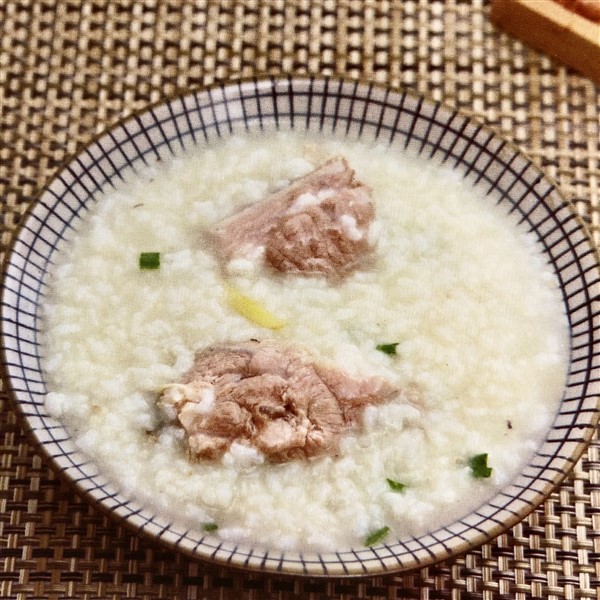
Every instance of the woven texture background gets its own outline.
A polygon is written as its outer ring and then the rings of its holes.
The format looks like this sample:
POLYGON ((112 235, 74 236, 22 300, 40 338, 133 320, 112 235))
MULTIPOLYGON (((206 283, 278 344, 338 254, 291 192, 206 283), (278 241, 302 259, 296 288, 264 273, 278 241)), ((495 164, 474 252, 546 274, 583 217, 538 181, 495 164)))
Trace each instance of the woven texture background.
MULTIPOLYGON (((214 1, 100 0, 0 0, 0 252, 4 255, 25 210, 67 157, 112 123, 149 103, 196 86, 264 73, 331 74, 362 78, 413 89, 483 120, 515 142, 552 176, 589 225, 596 241, 600 241, 600 88, 498 30, 489 21, 489 4, 482 0, 404 0, 230 0, 214 1)), ((600 600, 600 443, 596 438, 567 481, 530 517, 489 544, 453 560, 409 574, 348 581, 287 578, 243 573, 201 563, 154 546, 117 526, 59 482, 29 444, 3 391, 0 400, 0 597, 27 598, 320 599, 370 599, 581 598, 600 600)))

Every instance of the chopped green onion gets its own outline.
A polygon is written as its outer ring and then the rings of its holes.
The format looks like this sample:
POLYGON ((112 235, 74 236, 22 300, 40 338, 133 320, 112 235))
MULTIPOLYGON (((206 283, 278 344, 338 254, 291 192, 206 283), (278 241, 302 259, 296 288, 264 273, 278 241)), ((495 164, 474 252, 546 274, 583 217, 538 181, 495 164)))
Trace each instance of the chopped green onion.
POLYGON ((158 269, 160 266, 160 252, 142 252, 139 257, 139 265, 140 269, 158 269))
POLYGON ((397 347, 399 344, 399 342, 395 342, 397 343, 392 343, 380 344, 376 346, 376 349, 386 354, 391 355, 396 355, 397 353, 397 347))
POLYGON ((214 531, 218 530, 218 525, 213 522, 203 523, 203 530, 207 532, 214 532, 214 531))
POLYGON ((368 535, 365 541, 365 546, 372 546, 381 541, 386 537, 390 530, 389 526, 385 526, 368 535))
POLYGON ((406 484, 387 478, 386 480, 388 484, 391 489, 392 490, 396 492, 402 492, 406 489, 406 484))
POLYGON ((469 466, 471 469, 471 473, 474 478, 488 478, 491 476, 493 469, 487 466, 487 461, 488 457, 487 453, 484 453, 474 456, 469 459, 469 466))

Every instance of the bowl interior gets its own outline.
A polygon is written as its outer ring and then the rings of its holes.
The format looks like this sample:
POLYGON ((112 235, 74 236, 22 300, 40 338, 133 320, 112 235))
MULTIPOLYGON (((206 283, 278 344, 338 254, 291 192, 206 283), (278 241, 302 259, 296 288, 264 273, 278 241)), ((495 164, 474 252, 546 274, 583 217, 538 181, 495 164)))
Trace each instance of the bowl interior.
POLYGON ((413 94, 350 81, 301 79, 264 79, 211 88, 157 105, 115 127, 91 143, 56 176, 27 215, 5 266, 2 309, 2 339, 5 373, 12 395, 29 431, 56 468, 66 475, 88 498, 138 530, 194 556, 242 567, 293 574, 351 576, 409 569, 436 562, 480 544, 517 522, 536 507, 568 473, 590 440, 598 419, 598 349, 597 254, 580 220, 541 171, 519 151, 485 127, 452 110, 413 94), (40 363, 38 308, 44 301, 48 270, 57 246, 72 234, 74 228, 103 192, 117 186, 127 173, 205 142, 213 142, 234 134, 271 129, 326 132, 330 136, 388 143, 400 146, 431 161, 451 166, 484 195, 505 206, 519 227, 533 233, 560 283, 570 327, 570 370, 560 409, 545 441, 514 481, 477 510, 450 525, 427 534, 363 549, 327 554, 305 554, 244 547, 216 541, 204 532, 181 528, 120 493, 90 459, 77 450, 63 426, 47 414, 44 405, 45 385, 40 363))

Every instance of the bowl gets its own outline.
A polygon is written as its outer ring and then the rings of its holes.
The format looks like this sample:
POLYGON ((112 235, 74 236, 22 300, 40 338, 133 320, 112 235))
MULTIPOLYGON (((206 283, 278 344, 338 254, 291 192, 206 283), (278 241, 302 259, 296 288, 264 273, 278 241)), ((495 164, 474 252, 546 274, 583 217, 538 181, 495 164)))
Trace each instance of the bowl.
POLYGON ((2 344, 4 377, 14 406, 36 447, 56 471, 66 478, 79 494, 133 530, 199 559, 251 570, 296 575, 350 577, 382 574, 423 567, 475 548, 513 526, 541 504, 568 474, 591 440, 599 415, 597 374, 599 351, 598 255, 584 224, 550 179, 520 151, 490 129, 455 110, 415 94, 368 83, 326 78, 264 78, 214 86, 154 105, 98 136, 60 170, 26 214, 4 265, 2 297, 2 344), (46 381, 40 363, 39 319, 55 251, 105 190, 117 187, 123 175, 204 143, 261 130, 315 131, 329 136, 375 141, 406 149, 424 160, 448 166, 514 217, 516 223, 533 234, 558 280, 569 325, 570 345, 569 372, 559 408, 545 438, 516 477, 475 510, 428 533, 381 541, 365 547, 326 552, 299 552, 227 542, 201 528, 181 526, 118 488, 90 457, 77 448, 67 430, 45 409, 46 381))

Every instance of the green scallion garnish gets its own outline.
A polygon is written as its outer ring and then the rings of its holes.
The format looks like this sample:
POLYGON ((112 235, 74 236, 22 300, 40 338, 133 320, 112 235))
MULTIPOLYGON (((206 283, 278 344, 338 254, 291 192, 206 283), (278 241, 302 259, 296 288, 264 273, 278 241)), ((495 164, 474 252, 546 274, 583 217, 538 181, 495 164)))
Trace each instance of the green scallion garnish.
POLYGON ((406 488, 406 484, 404 484, 400 482, 388 478, 386 480, 391 490, 397 492, 403 492, 406 488))
POLYGON ((203 523, 203 530, 207 532, 214 532, 214 531, 218 530, 218 525, 213 522, 203 523))
POLYGON ((471 469, 471 473, 474 478, 488 478, 491 476, 493 469, 487 466, 488 454, 483 452, 482 454, 476 455, 470 458, 468 464, 471 469))
POLYGON ((365 541, 365 546, 372 546, 381 541, 386 537, 390 530, 389 526, 385 526, 368 535, 365 541))
POLYGON ((391 355, 396 355, 397 353, 397 346, 399 345, 399 341, 395 343, 390 343, 380 344, 376 346, 376 349, 386 354, 391 355))
POLYGON ((160 252, 142 252, 139 257, 139 265, 140 269, 146 269, 151 270, 160 268, 160 252))

